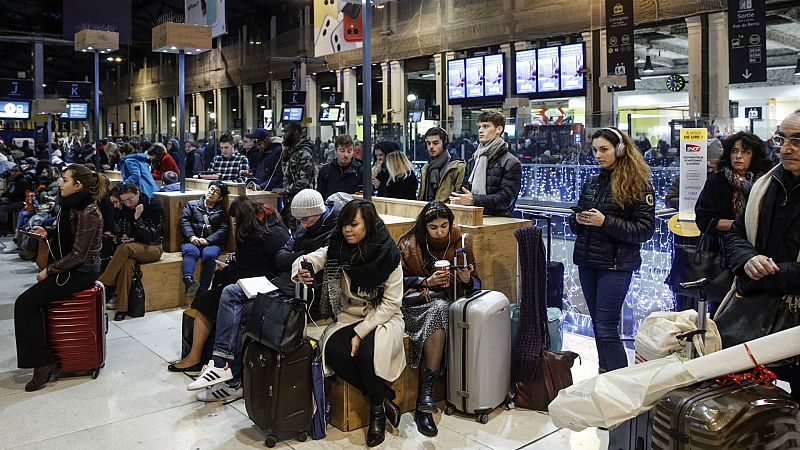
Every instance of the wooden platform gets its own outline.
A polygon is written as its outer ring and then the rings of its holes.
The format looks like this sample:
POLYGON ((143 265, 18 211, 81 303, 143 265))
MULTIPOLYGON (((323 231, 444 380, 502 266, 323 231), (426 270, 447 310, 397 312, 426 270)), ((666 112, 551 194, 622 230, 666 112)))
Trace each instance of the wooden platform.
MULTIPOLYGON (((383 197, 372 197, 371 200, 379 214, 386 214, 410 218, 416 218, 417 216, 428 203, 423 201, 399 199, 383 197)), ((479 226, 483 224, 483 207, 455 205, 447 205, 454 214, 456 223, 466 225, 479 226)), ((364 198, 357 195, 353 195, 354 198, 364 198)))
POLYGON ((392 238, 396 241, 411 228, 412 228, 416 219, 385 214, 380 214, 380 216, 387 228, 392 238))
MULTIPOLYGON (((188 305, 193 301, 185 295, 185 286, 182 280, 181 271, 182 256, 180 252, 174 253, 164 252, 160 260, 152 263, 141 264, 142 282, 145 292, 145 308, 146 312, 173 308, 188 305)), ((200 264, 198 260, 197 269, 195 275, 199 277, 200 264)))
POLYGON ((154 193, 154 198, 161 202, 164 211, 163 234, 164 238, 163 245, 164 252, 179 252, 183 237, 179 225, 179 221, 184 207, 189 201, 198 199, 206 192, 197 190, 188 190, 184 193, 178 192, 158 192, 154 193))

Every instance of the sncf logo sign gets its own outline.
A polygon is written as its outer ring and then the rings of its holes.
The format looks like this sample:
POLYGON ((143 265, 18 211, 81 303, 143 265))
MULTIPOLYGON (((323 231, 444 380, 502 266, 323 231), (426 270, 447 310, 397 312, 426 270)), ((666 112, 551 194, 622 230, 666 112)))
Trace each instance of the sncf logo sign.
POLYGON ((686 147, 686 152, 689 153, 700 152, 702 148, 701 146, 693 144, 687 144, 686 147))

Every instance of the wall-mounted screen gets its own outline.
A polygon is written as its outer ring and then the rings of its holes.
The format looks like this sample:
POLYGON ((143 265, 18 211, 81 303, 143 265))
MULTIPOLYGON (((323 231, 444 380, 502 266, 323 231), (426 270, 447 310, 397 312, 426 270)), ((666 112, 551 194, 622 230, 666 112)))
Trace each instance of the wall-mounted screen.
POLYGON ((537 88, 540 93, 557 92, 560 88, 559 73, 560 75, 559 60, 559 47, 550 47, 538 49, 538 55, 537 59, 538 73, 537 88))
POLYGON ((584 90, 584 77, 582 71, 584 67, 584 52, 582 43, 565 45, 560 47, 561 91, 584 90))
POLYGON ((531 94, 537 92, 537 70, 536 49, 521 51, 516 53, 516 94, 531 94))
POLYGON ((484 96, 484 73, 483 56, 465 59, 466 71, 466 94, 467 98, 476 98, 484 96))
POLYGON ((333 123, 341 121, 341 115, 344 109, 339 107, 333 106, 327 107, 321 107, 320 110, 319 121, 326 123, 333 123))
POLYGON ((415 122, 420 122, 422 119, 422 112, 420 111, 412 111, 408 113, 408 122, 417 123, 415 122))
POLYGON ((448 97, 450 100, 457 99, 464 99, 466 95, 465 90, 466 83, 465 72, 465 63, 463 59, 457 59, 448 61, 448 97))
POLYGON ((302 121, 304 113, 304 107, 289 107, 285 106, 282 111, 281 117, 281 121, 302 121))
POLYGON ((485 96, 502 96, 504 93, 504 54, 497 54, 493 55, 484 56, 484 88, 485 96))
POLYGON ((88 102, 67 102, 67 107, 66 112, 61 114, 60 119, 79 120, 88 120, 88 112, 89 106, 88 102))
POLYGON ((26 101, 0 101, 0 119, 30 119, 30 102, 26 101))

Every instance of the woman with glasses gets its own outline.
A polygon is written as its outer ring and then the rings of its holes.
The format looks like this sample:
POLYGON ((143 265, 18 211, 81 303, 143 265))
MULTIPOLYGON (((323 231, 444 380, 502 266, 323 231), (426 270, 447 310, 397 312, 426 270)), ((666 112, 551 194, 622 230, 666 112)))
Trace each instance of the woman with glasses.
POLYGON ((184 241, 181 246, 182 258, 182 275, 186 290, 186 295, 191 296, 197 293, 199 289, 205 290, 209 289, 216 265, 215 261, 219 256, 227 236, 229 219, 227 213, 223 207, 223 203, 228 193, 227 185, 219 181, 211 181, 207 193, 197 200, 189 201, 184 208, 179 222, 184 241), (202 260, 200 282, 196 281, 194 277, 195 270, 198 259, 202 260))

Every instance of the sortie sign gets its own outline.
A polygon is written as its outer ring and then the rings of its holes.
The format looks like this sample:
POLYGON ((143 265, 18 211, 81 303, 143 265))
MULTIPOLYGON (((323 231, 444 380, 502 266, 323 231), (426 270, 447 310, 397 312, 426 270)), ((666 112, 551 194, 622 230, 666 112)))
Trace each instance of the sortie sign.
POLYGON ((729 70, 730 84, 761 82, 767 81, 766 50, 766 33, 765 2, 761 0, 728 0, 729 70))

